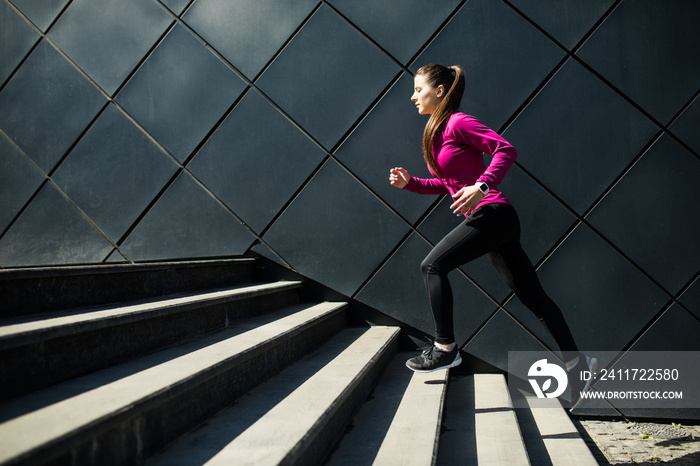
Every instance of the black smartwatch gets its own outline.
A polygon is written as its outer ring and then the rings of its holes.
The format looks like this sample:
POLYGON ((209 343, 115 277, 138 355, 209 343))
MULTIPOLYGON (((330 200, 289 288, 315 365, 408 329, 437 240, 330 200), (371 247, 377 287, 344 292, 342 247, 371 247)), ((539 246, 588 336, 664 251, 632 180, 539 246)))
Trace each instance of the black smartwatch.
POLYGON ((477 182, 475 185, 481 192, 484 195, 488 194, 489 190, 489 186, 485 183, 483 182, 477 182))

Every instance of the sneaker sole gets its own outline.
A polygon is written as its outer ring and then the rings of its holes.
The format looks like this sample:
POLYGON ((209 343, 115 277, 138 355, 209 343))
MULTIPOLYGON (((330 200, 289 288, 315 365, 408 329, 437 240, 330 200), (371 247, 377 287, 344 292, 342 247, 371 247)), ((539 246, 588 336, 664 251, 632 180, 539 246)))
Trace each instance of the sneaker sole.
POLYGON ((415 372, 421 373, 425 373, 434 372, 439 370, 446 369, 458 366, 462 363, 462 359, 459 353, 458 354, 454 361, 447 365, 441 366, 431 369, 417 369, 413 368, 408 365, 408 360, 406 363, 406 367, 415 372))

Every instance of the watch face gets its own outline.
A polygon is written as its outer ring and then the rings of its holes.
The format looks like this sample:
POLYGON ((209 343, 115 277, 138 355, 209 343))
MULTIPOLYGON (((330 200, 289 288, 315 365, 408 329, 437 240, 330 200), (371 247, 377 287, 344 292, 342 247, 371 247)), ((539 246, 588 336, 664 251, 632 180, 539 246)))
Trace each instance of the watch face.
POLYGON ((488 191, 488 186, 484 183, 480 183, 478 186, 479 190, 483 193, 486 194, 488 191))

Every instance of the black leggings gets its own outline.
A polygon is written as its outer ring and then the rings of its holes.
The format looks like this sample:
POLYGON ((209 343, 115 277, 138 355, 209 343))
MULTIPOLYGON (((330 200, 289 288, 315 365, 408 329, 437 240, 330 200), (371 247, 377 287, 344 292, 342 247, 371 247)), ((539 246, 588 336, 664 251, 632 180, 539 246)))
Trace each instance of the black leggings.
POLYGON ((434 316, 436 327, 436 343, 449 344, 455 341, 453 321, 453 298, 452 289, 447 276, 449 272, 466 263, 486 254, 501 277, 526 307, 532 311, 553 337, 566 361, 578 355, 576 344, 560 310, 544 291, 537 277, 535 269, 519 243, 520 226, 517 214, 513 207, 507 204, 488 204, 479 208, 439 242, 422 262, 421 270, 428 292, 430 305, 434 316))

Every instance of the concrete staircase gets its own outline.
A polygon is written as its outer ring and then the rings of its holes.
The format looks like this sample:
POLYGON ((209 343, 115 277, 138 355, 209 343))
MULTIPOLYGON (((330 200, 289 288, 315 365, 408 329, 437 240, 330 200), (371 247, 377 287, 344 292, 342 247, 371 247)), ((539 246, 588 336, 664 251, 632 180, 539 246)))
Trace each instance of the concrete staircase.
POLYGON ((403 364, 413 353, 399 353, 399 327, 359 325, 352 320, 346 302, 307 301, 301 280, 259 280, 254 259, 224 261, 73 267, 0 271, 0 465, 179 465, 366 464, 391 465, 474 464, 592 465, 597 464, 562 407, 543 409, 515 409, 503 375, 439 371, 428 374, 411 373, 403 364))

